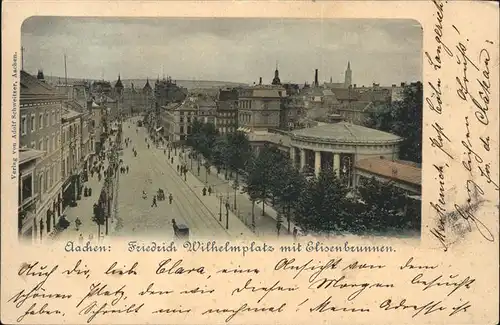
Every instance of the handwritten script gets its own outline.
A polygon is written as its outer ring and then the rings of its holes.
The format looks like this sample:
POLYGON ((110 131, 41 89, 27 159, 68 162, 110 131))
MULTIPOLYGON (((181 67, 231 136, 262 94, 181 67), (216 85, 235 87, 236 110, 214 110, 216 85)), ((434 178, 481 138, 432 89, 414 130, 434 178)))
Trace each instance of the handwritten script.
POLYGON ((448 11, 448 5, 446 1, 433 0, 435 22, 433 37, 434 48, 425 51, 426 63, 431 67, 432 77, 427 83, 425 103, 432 121, 429 139, 430 147, 437 149, 432 161, 438 161, 433 170, 437 184, 428 188, 438 188, 437 196, 430 200, 431 212, 435 218, 435 226, 430 229, 430 233, 439 243, 444 251, 448 251, 449 246, 459 241, 471 232, 477 232, 486 242, 495 242, 495 236, 480 213, 485 206, 493 207, 496 202, 489 202, 488 198, 494 197, 498 198, 499 182, 493 171, 498 169, 498 151, 492 150, 491 127, 491 111, 492 89, 498 89, 498 85, 493 88, 491 75, 497 71, 492 69, 492 51, 498 48, 497 44, 485 38, 478 42, 475 38, 483 36, 472 34, 461 28, 448 11), (466 177, 456 185, 457 176, 452 181, 452 174, 457 175, 456 166, 466 177), (456 129, 463 131, 456 136, 456 129))
POLYGON ((234 264, 229 261, 213 265, 186 258, 166 257, 152 259, 148 262, 129 260, 124 261, 112 260, 89 267, 89 262, 82 259, 50 264, 39 261, 27 261, 19 266, 16 276, 24 280, 16 282, 19 286, 8 295, 8 303, 15 314, 14 322, 27 323, 34 321, 60 322, 68 315, 88 324, 109 321, 111 314, 114 319, 138 320, 144 317, 151 321, 160 321, 166 317, 174 322, 186 316, 196 316, 207 321, 234 323, 247 322, 257 316, 270 320, 282 319, 297 314, 321 318, 320 314, 331 314, 330 318, 342 313, 379 314, 388 314, 383 317, 424 318, 432 314, 451 317, 475 307, 466 299, 468 291, 473 289, 477 281, 472 275, 448 270, 412 257, 388 265, 355 258, 346 255, 324 259, 284 256, 278 259, 268 259, 257 265, 234 264))

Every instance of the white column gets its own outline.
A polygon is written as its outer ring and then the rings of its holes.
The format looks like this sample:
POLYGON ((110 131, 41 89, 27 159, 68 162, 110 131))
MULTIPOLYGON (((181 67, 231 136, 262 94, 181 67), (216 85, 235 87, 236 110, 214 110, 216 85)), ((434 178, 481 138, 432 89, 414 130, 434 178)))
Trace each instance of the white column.
POLYGON ((306 156, 305 156, 306 154, 304 149, 300 149, 300 170, 302 171, 305 165, 306 156))
POLYGON ((291 146, 293 147, 290 147, 289 153, 290 155, 290 159, 293 167, 294 166, 295 168, 295 147, 291 146))
POLYGON ((321 151, 315 151, 315 175, 318 177, 321 169, 321 151))
POLYGON ((340 155, 338 153, 334 153, 333 160, 333 169, 336 176, 339 177, 340 173, 340 155))

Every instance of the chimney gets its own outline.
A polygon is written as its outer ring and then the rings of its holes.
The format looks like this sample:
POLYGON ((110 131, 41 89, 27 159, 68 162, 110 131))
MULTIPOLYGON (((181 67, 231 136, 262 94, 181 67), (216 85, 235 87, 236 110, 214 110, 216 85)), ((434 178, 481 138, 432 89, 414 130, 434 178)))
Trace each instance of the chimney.
POLYGON ((315 77, 314 82, 316 87, 319 85, 318 80, 318 69, 315 69, 315 77))
POLYGON ((405 87, 406 84, 403 82, 401 83, 401 87, 405 87))
POLYGON ((262 85, 262 77, 260 77, 259 80, 259 85, 262 85))
POLYGON ((358 87, 356 86, 358 85, 354 84, 354 88, 358 87))
POLYGON ((396 84, 392 84, 393 89, 395 86, 396 88, 396 84))

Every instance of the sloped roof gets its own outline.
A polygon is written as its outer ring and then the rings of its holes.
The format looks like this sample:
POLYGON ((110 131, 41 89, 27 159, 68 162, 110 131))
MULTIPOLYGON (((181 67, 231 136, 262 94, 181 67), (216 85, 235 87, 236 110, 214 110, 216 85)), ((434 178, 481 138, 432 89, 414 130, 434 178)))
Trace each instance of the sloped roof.
POLYGON ((292 138, 307 138, 332 142, 366 143, 395 142, 399 142, 403 140, 400 137, 389 133, 346 122, 339 122, 339 123, 320 125, 310 128, 301 129, 292 131, 292 138))
POLYGON ((373 104, 372 102, 360 101, 356 101, 352 102, 348 103, 350 104, 343 103, 345 104, 339 104, 337 107, 338 110, 347 111, 357 111, 364 112, 369 110, 372 108, 373 104))
POLYGON ((56 89, 50 86, 49 84, 42 82, 35 77, 22 70, 21 72, 20 79, 21 88, 20 93, 21 98, 26 97, 38 97, 36 96, 45 97, 54 97, 61 98, 65 97, 58 93, 56 89))
POLYGON ((360 94, 356 89, 350 88, 330 88, 330 89, 335 95, 338 100, 357 100, 360 98, 360 94))
POLYGON ((397 180, 416 185, 421 185, 422 181, 422 173, 421 168, 416 167, 409 164, 391 160, 380 158, 366 158, 368 159, 363 159, 356 162, 355 167, 362 170, 378 175, 388 178, 397 180))

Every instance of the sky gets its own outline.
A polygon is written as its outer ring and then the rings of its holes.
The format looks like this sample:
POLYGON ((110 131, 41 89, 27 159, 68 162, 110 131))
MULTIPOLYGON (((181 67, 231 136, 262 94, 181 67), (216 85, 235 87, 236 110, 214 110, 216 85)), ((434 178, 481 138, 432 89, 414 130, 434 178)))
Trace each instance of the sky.
POLYGON ((21 31, 24 67, 27 72, 34 73, 41 68, 45 75, 64 76, 64 56, 66 52, 68 77, 79 78, 116 80, 118 75, 123 79, 155 79, 164 75, 177 80, 210 80, 252 83, 263 77, 263 83, 271 83, 277 63, 282 82, 311 83, 314 79, 314 70, 319 68, 319 81, 343 82, 348 60, 351 65, 353 84, 366 85, 377 83, 383 85, 422 80, 422 27, 414 20, 351 19, 320 20, 216 18, 108 18, 46 17, 36 16, 27 19, 23 24, 21 31))

